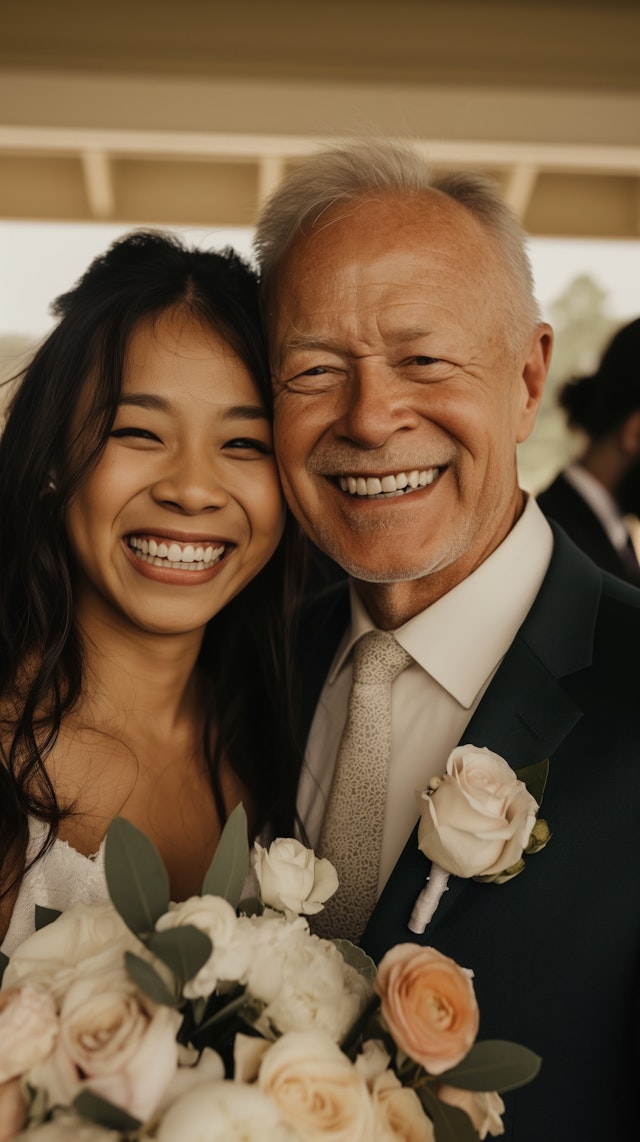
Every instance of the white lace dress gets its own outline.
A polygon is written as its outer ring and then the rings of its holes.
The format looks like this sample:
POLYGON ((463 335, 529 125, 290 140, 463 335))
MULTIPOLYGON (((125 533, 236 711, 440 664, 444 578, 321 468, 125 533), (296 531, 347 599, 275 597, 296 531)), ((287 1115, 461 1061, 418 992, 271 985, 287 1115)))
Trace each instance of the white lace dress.
MULTIPOLYGON (((34 917, 35 904, 62 911, 77 903, 95 903, 109 900, 104 871, 104 841, 95 855, 86 857, 70 846, 67 841, 55 840, 48 852, 30 868, 23 878, 5 938, 0 946, 0 950, 10 956, 17 946, 35 931, 34 917)), ((39 851, 47 831, 45 823, 32 819, 29 825, 28 861, 39 851)))

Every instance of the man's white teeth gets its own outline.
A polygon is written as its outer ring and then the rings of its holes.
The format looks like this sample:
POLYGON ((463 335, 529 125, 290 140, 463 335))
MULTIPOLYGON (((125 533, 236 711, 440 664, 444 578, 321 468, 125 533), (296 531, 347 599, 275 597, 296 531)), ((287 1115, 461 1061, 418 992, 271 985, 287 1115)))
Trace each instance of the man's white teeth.
POLYGON ((187 544, 183 546, 175 542, 171 543, 159 542, 155 540, 132 536, 127 539, 128 546, 132 549, 136 556, 143 561, 159 567, 179 568, 185 570, 198 571, 208 569, 215 565, 222 557, 226 549, 224 544, 219 546, 187 544))
POLYGON ((437 467, 424 470, 412 470, 408 472, 401 472, 395 475, 387 475, 380 478, 376 477, 348 476, 339 478, 341 490, 357 496, 368 497, 381 495, 385 497, 403 495, 415 489, 425 487, 432 483, 441 470, 437 467))

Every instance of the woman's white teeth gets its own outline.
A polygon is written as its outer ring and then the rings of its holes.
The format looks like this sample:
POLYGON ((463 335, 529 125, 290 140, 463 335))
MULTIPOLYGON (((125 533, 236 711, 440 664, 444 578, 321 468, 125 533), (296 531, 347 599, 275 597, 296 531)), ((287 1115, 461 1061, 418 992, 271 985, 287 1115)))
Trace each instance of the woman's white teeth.
POLYGON ((376 477, 361 477, 347 476, 339 478, 341 490, 354 495, 367 497, 376 496, 394 496, 427 486, 432 483, 441 470, 437 467, 424 470, 412 470, 408 472, 401 472, 395 475, 387 475, 380 478, 376 477))
POLYGON ((177 543, 156 542, 153 538, 148 540, 140 537, 129 537, 127 541, 129 546, 141 560, 156 566, 185 569, 196 571, 210 568, 218 562, 223 555, 226 548, 224 544, 219 546, 187 544, 183 546, 177 543))

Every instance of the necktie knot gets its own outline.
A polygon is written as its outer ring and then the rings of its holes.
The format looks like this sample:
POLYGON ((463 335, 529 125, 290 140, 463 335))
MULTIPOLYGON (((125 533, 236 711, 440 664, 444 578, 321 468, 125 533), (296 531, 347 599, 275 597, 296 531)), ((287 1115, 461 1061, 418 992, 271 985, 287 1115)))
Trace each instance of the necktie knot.
POLYGON ((364 634, 355 645, 353 653, 354 683, 366 685, 390 685, 394 680, 412 661, 411 655, 401 647, 392 633, 374 630, 364 634))

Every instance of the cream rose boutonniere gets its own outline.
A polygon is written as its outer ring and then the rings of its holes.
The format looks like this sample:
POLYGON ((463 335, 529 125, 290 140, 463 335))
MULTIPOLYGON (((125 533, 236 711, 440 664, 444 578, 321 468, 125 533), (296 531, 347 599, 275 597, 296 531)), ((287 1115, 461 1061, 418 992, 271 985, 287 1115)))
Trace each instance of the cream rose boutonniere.
POLYGON ((503 758, 484 747, 465 745, 455 748, 449 757, 444 775, 432 779, 426 790, 419 794, 420 812, 418 843, 420 849, 432 862, 431 874, 414 907, 409 924, 410 931, 422 933, 434 914, 450 874, 489 882, 504 883, 524 868, 523 854, 537 851, 547 843, 550 835, 546 822, 536 819, 548 771, 548 760, 516 774, 503 758))

